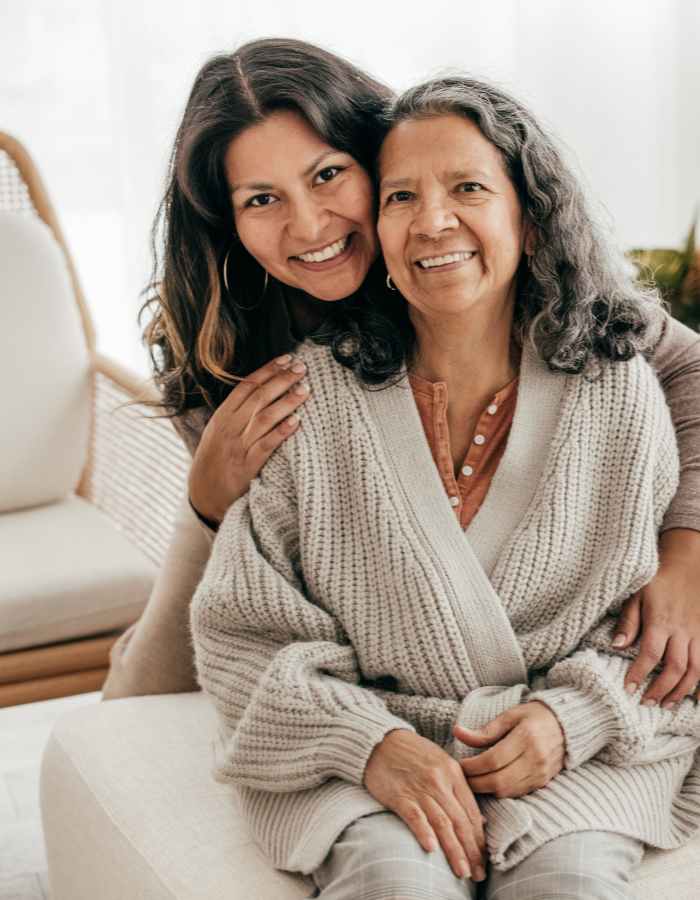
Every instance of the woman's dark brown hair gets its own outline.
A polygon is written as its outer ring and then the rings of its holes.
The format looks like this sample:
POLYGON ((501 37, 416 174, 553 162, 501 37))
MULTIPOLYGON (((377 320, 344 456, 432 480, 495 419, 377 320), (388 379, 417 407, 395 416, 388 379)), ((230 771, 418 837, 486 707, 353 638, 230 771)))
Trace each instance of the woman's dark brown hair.
POLYGON ((153 273, 137 320, 148 310, 153 314, 143 332, 167 414, 175 417, 194 407, 217 408, 241 376, 253 371, 281 350, 274 323, 291 290, 270 277, 266 290, 264 270, 235 238, 233 213, 223 160, 231 140, 278 109, 297 111, 329 145, 348 153, 371 172, 383 131, 382 112, 391 94, 388 88, 340 57, 308 43, 290 39, 262 39, 245 44, 231 54, 218 55, 207 61, 196 76, 172 150, 166 188, 152 229, 153 273), (227 254, 228 290, 224 282, 222 267, 227 254))

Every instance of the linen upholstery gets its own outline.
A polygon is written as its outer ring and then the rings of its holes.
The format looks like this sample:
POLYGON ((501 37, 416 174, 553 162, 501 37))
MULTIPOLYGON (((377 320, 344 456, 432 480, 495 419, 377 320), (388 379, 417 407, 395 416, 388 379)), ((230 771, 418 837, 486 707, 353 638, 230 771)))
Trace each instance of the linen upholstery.
POLYGON ((0 356, 0 380, 6 387, 4 399, 4 426, 0 432, 0 513, 50 503, 66 496, 75 489, 86 460, 90 417, 90 367, 87 347, 63 252, 47 225, 36 218, 9 212, 0 212, 0 331, 3 335, 3 352, 0 356))
POLYGON ((127 625, 140 615, 148 599, 155 574, 155 567, 103 514, 83 498, 71 496, 55 503, 0 515, 0 622, 0 653, 110 631, 127 625))
POLYGON ((209 771, 210 743, 214 725, 214 711, 201 691, 183 694, 121 699, 71 710, 55 724, 41 760, 40 797, 52 900, 219 900, 295 900, 309 896, 314 888, 309 879, 275 871, 256 848, 237 811, 235 791, 212 780, 209 771))

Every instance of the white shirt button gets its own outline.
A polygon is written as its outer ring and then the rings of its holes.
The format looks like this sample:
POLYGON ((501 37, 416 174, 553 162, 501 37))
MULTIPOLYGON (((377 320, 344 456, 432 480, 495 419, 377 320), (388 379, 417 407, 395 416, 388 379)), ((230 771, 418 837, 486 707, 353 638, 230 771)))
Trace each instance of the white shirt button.
POLYGON ((454 507, 458 506, 460 501, 458 496, 452 496, 448 499, 452 507, 454 507))
POLYGON ((498 410, 498 406, 496 404, 492 404, 488 406, 487 411, 490 415, 494 415, 497 411, 498 410))
POLYGON ((472 475, 474 470, 472 469, 474 468, 469 465, 465 465, 462 469, 462 473, 466 476, 470 476, 472 475))
POLYGON ((474 443, 478 445, 482 445, 485 443, 486 439, 484 435, 478 434, 474 437, 474 443))

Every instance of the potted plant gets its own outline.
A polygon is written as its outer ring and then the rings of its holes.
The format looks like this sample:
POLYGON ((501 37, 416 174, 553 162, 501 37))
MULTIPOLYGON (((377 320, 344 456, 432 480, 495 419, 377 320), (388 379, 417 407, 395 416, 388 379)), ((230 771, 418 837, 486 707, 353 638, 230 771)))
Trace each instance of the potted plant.
POLYGON ((637 277, 641 281, 654 283, 659 289, 673 316, 692 329, 700 332, 700 252, 696 252, 695 243, 696 224, 692 225, 682 250, 668 249, 632 249, 627 253, 637 268, 637 277))

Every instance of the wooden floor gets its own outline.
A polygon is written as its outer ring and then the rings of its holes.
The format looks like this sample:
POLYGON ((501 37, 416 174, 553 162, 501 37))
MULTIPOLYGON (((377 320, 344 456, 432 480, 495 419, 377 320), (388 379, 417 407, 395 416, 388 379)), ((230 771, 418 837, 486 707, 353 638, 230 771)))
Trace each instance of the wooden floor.
POLYGON ((40 763, 43 750, 54 723, 64 713, 78 706, 100 702, 101 691, 0 709, 0 900, 50 900, 46 869, 46 861, 40 815, 38 790, 40 763))

